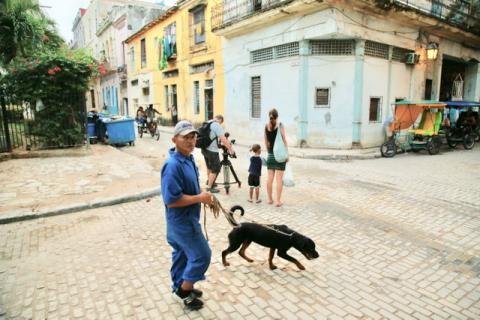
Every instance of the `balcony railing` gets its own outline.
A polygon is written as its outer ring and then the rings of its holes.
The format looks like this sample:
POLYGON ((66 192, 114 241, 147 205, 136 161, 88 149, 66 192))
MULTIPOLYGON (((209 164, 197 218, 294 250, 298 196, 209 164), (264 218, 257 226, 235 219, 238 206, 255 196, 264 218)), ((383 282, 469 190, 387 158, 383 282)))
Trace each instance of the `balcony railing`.
POLYGON ((223 2, 212 7, 212 12, 211 23, 212 31, 226 27, 234 23, 245 19, 256 14, 276 8, 291 2, 295 0, 238 0, 240 1, 233 0, 223 0, 223 2))
MULTIPOLYGON (((476 34, 480 34, 480 10, 479 6, 475 1, 459 0, 402 0, 386 1, 376 0, 377 5, 384 8, 390 8, 393 6, 414 10, 423 14, 442 20, 447 23, 476 34)), ((296 0, 219 0, 222 2, 212 7, 211 23, 212 31, 224 28, 262 12, 264 12, 290 3, 296 0)))
POLYGON ((449 24, 453 25, 465 30, 478 34, 480 26, 480 8, 475 3, 475 1, 457 0, 394 0, 395 5, 406 8, 410 8, 432 17, 442 20, 449 24))

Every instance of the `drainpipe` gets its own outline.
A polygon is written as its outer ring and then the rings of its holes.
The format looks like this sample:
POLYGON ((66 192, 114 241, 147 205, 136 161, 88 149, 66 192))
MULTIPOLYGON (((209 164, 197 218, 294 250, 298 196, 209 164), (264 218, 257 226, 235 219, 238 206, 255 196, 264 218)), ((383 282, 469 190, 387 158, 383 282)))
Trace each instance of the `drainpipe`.
POLYGON ((357 40, 355 50, 355 64, 354 87, 354 99, 353 122, 352 145, 360 144, 360 139, 362 116, 363 94, 364 68, 364 60, 365 40, 357 40))
POLYGON ((392 98, 390 96, 391 92, 391 88, 392 68, 392 63, 393 47, 389 45, 388 62, 388 73, 387 88, 386 105, 387 103, 386 110, 385 119, 386 119, 391 115, 391 111, 392 111, 390 107, 391 103, 390 99, 392 98))
POLYGON ((299 43, 299 92, 298 96, 299 114, 297 136, 297 145, 301 147, 305 145, 307 140, 308 118, 308 66, 309 44, 309 40, 301 40, 299 43))

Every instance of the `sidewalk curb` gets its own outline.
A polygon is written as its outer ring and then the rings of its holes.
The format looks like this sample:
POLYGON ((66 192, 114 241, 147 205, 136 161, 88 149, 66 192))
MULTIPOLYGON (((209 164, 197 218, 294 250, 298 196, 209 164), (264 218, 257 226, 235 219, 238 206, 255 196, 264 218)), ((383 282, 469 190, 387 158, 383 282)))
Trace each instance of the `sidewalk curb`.
MULTIPOLYGON (((349 154, 350 149, 345 149, 346 152, 343 154, 313 154, 311 155, 301 154, 301 151, 297 151, 290 149, 290 156, 294 158, 310 159, 317 160, 365 160, 372 159, 381 158, 380 152, 371 152, 363 154, 349 154)), ((173 127, 171 130, 164 127, 160 127, 159 130, 164 133, 173 134, 173 127)), ((238 146, 246 148, 250 148, 250 145, 245 144, 236 142, 234 146, 238 146)), ((311 150, 315 150, 317 148, 307 148, 311 150)))
POLYGON ((157 196, 160 194, 160 188, 156 187, 139 193, 117 197, 108 198, 100 200, 96 200, 86 203, 79 203, 68 206, 51 209, 47 209, 42 211, 32 213, 21 211, 14 212, 9 214, 5 217, 0 217, 0 224, 6 224, 48 217, 81 211, 119 204, 129 202, 136 201, 157 196))

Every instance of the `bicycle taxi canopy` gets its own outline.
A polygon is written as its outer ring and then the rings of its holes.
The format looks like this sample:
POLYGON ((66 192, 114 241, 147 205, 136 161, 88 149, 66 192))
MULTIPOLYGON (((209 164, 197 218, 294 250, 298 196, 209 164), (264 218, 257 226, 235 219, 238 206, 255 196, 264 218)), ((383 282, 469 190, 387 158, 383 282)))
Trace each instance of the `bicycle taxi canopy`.
MULTIPOLYGON (((397 131, 410 128, 416 121, 418 117, 422 112, 427 111, 434 111, 430 109, 442 109, 446 107, 446 103, 435 101, 430 100, 416 101, 402 100, 395 103, 394 119, 390 125, 390 129, 393 131, 397 131)), ((424 113, 422 118, 422 122, 432 122, 432 127, 439 121, 441 121, 441 113, 437 113, 437 115, 433 116, 428 116, 424 113)), ((421 127, 427 127, 426 123, 421 127)))
POLYGON ((470 101, 447 101, 445 102, 444 102, 448 108, 453 108, 457 109, 466 108, 464 109, 475 107, 480 107, 480 102, 470 101))

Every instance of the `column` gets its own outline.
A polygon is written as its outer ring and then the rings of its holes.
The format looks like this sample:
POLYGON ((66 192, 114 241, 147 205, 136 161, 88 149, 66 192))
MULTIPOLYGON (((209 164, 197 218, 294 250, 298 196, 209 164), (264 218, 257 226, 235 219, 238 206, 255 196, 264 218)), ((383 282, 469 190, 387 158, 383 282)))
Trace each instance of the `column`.
POLYGON ((308 92, 309 88, 308 81, 309 77, 308 72, 309 40, 301 40, 299 43, 299 75, 298 98, 299 114, 298 119, 297 140, 297 144, 300 146, 305 145, 307 140, 308 122, 308 92))
POLYGON ((354 86, 354 92, 353 115, 353 123, 352 144, 360 144, 361 132, 362 115, 363 99, 363 92, 364 70, 364 60, 365 40, 357 40, 355 50, 355 63, 354 86))

